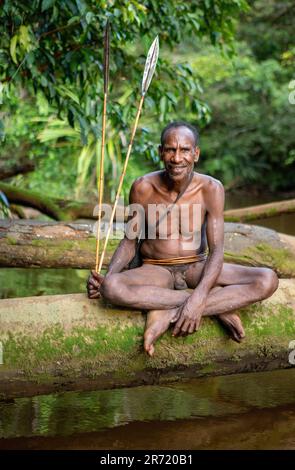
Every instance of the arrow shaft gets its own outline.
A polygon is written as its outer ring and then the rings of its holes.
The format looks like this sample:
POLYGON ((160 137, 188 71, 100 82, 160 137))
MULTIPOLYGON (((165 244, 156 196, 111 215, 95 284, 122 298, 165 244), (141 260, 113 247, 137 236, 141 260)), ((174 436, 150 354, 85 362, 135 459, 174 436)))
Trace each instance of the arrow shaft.
POLYGON ((96 238, 96 258, 95 271, 98 272, 98 266, 100 243, 101 220, 102 210, 102 206, 104 186, 104 167, 105 145, 106 122, 107 104, 108 87, 109 77, 109 23, 108 21, 105 28, 104 41, 104 59, 103 63, 104 91, 103 111, 102 116, 102 126, 101 149, 100 168, 99 173, 99 177, 97 180, 97 188, 99 196, 98 199, 98 218, 96 238))
POLYGON ((133 144, 134 139, 138 125, 139 120, 144 100, 144 95, 142 95, 139 104, 135 120, 132 131, 131 137, 126 156, 123 169, 121 174, 117 191, 115 200, 112 211, 106 236, 102 253, 100 259, 98 270, 99 273, 101 270, 107 246, 111 231, 117 206, 122 188, 123 183, 127 168, 129 159, 131 152, 133 144))
POLYGON ((105 91, 104 96, 103 108, 102 125, 102 129, 101 152, 100 164, 99 179, 99 184, 98 188, 99 198, 98 205, 99 203, 98 214, 98 219, 96 239, 96 258, 95 271, 98 272, 99 257, 100 241, 101 219, 102 210, 102 206, 104 187, 104 166, 105 144, 105 138, 106 120, 107 98, 107 94, 105 91))

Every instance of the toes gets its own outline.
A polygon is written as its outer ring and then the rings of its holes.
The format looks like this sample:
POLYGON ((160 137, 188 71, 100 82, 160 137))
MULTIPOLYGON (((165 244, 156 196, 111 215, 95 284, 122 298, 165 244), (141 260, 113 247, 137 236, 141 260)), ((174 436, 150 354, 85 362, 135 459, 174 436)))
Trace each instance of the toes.
POLYGON ((243 327, 239 328, 238 332, 240 339, 244 339, 246 335, 245 336, 245 332, 243 328, 241 328, 243 327))
POLYGON ((146 336, 144 342, 144 349, 149 356, 153 356, 154 352, 154 347, 152 342, 152 338, 150 336, 146 336))
POLYGON ((154 353, 154 347, 152 343, 148 351, 146 352, 148 353, 150 357, 152 357, 154 353))
POLYGON ((241 341, 241 339, 239 335, 234 331, 232 333, 232 339, 238 343, 242 342, 241 341))
POLYGON ((144 338, 144 348, 147 353, 150 354, 149 352, 153 345, 153 336, 149 331, 148 335, 147 333, 145 333, 144 338))
POLYGON ((239 343, 241 342, 240 335, 236 330, 232 324, 228 322, 227 321, 225 325, 228 332, 231 338, 235 341, 239 343))

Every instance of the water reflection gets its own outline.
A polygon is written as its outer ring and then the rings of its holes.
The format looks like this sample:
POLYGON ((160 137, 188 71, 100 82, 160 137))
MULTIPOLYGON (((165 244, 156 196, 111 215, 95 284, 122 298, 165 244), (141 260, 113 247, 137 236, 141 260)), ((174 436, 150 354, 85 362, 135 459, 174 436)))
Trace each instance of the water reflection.
POLYGON ((88 270, 73 269, 71 268, 63 269, 41 268, 0 268, 0 298, 8 298, 33 296, 76 293, 81 292, 85 292, 85 288, 86 280, 89 274, 88 270))
POLYGON ((23 437, 32 437, 29 441, 21 440, 37 447, 42 441, 46 448, 47 439, 54 437, 55 446, 69 445, 76 440, 75 435, 85 435, 83 446, 91 446, 95 437, 96 446, 111 448, 111 440, 121 442, 122 448, 128 448, 130 441, 129 428, 134 437, 133 448, 148 447, 165 448, 163 441, 169 432, 168 448, 174 448, 171 443, 183 442, 185 435, 188 448, 195 448, 215 446, 230 445, 230 436, 233 442, 241 441, 235 433, 237 429, 248 433, 247 442, 255 442, 250 432, 254 425, 256 433, 268 434, 274 443, 280 441, 283 434, 290 441, 295 430, 295 400, 294 396, 295 380, 295 368, 287 370, 200 379, 168 386, 152 386, 91 392, 69 392, 61 394, 16 399, 10 403, 0 402, 0 438, 0 447, 4 448, 14 441, 10 438, 23 437), (190 436, 192 430, 199 432, 193 444, 190 436), (290 424, 290 435, 286 435, 285 420, 290 424), (39 435, 47 438, 40 441, 39 435))

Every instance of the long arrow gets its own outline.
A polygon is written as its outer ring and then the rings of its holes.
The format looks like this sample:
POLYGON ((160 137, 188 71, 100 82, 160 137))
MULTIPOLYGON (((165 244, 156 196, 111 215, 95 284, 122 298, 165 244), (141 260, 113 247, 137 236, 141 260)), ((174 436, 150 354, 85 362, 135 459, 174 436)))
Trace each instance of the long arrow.
POLYGON ((97 180, 97 187, 99 195, 98 204, 98 222, 97 226, 96 247, 96 260, 95 271, 99 272, 98 270, 100 239, 101 220, 102 208, 103 195, 104 187, 104 166, 105 144, 106 118, 109 76, 109 30, 110 32, 109 22, 107 21, 105 29, 104 40, 104 61, 103 65, 104 81, 104 100, 103 104, 102 125, 101 152, 100 166, 99 177, 97 180))
POLYGON ((159 52, 159 41, 157 36, 149 49, 145 65, 141 89, 141 98, 139 103, 134 125, 132 130, 131 137, 126 156, 123 169, 120 178, 115 200, 109 224, 108 230, 106 236, 102 253, 100 259, 98 270, 100 272, 103 262, 113 222, 116 209, 120 195, 123 183, 124 178, 126 173, 128 163, 132 148, 133 143, 139 120, 145 96, 152 79, 156 66, 158 58, 159 52))

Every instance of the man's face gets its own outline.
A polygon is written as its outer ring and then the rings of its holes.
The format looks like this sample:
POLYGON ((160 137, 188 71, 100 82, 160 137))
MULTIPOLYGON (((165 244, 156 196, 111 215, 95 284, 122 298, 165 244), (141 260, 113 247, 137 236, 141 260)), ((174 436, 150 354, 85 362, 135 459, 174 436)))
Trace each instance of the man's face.
POLYGON ((170 178, 174 180, 178 180, 186 179, 189 174, 193 171, 194 163, 198 161, 200 150, 195 144, 194 136, 191 130, 185 127, 180 127, 176 128, 173 128, 166 133, 164 144, 159 149, 160 156, 168 173, 170 178))

